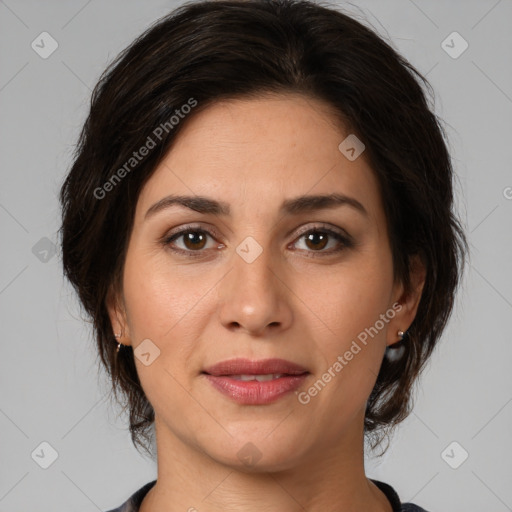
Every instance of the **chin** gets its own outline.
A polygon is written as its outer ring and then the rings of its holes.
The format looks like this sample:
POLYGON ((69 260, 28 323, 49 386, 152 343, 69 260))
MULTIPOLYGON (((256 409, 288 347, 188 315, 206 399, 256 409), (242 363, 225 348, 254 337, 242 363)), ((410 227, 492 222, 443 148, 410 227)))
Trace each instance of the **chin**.
POLYGON ((278 472, 290 469, 299 464, 300 459, 304 452, 304 447, 299 436, 295 438, 285 431, 286 441, 281 438, 272 438, 272 434, 268 435, 269 429, 267 433, 260 435, 243 435, 234 436, 225 447, 218 443, 213 450, 204 449, 213 459, 233 469, 246 473, 278 472))

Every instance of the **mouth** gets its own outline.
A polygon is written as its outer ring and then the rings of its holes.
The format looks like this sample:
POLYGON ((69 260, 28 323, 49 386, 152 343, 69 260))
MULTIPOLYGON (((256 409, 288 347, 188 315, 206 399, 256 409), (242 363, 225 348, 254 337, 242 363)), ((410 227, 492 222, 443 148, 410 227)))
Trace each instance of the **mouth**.
MULTIPOLYGON (((215 376, 263 377, 271 376, 265 380, 271 380, 271 377, 277 375, 300 375, 308 372, 307 369, 296 363, 283 359, 276 359, 278 358, 259 360, 255 361, 241 358, 222 361, 204 369, 203 373, 215 376)), ((241 379, 245 381, 250 379, 241 379)))
POLYGON ((310 373, 307 369, 295 363, 282 359, 269 359, 257 361, 253 361, 246 359, 233 359, 218 363, 205 369, 201 373, 215 389, 232 400, 240 404, 251 405, 262 405, 274 402, 295 390, 301 385, 310 373))

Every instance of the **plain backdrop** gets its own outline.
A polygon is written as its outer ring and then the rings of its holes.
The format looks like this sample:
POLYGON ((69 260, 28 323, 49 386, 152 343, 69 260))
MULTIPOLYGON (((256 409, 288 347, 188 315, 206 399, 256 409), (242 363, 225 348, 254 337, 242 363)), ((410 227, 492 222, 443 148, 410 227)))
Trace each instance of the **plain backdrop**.
MULTIPOLYGON (((1 228, 0 307, 1 356, 0 361, 0 512, 37 511, 42 512, 107 510, 119 505, 139 487, 156 477, 156 463, 140 455, 131 444, 126 419, 107 400, 108 383, 97 370, 91 326, 82 320, 72 288, 64 281, 56 241, 60 218, 57 193, 70 163, 73 148, 88 107, 90 92, 106 65, 147 26, 180 3, 169 1, 85 0, 51 1, 0 0, 0 224, 1 228), (51 465, 44 470, 42 452, 51 465)), ((448 1, 368 0, 339 5, 373 28, 428 77, 436 92, 435 110, 444 121, 457 175, 457 205, 470 240, 471 258, 452 320, 417 388, 414 412, 397 430, 387 454, 379 460, 366 457, 367 475, 393 485, 403 501, 413 501, 431 511, 512 511, 512 376, 511 367, 512 269, 512 30, 512 2, 508 0, 448 1)))

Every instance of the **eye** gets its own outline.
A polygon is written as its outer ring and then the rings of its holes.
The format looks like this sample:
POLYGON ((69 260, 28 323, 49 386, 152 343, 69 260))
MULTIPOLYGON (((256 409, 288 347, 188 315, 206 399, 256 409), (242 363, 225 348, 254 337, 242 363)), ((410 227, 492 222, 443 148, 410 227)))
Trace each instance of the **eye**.
POLYGON ((354 242, 347 236, 327 228, 313 228, 300 235, 299 240, 304 240, 305 250, 311 252, 317 252, 330 254, 339 252, 344 249, 352 247, 354 242), (329 250, 324 250, 327 246, 329 250))
POLYGON ((170 247, 173 251, 181 253, 201 252, 202 249, 211 248, 206 246, 208 236, 213 239, 213 235, 209 231, 194 227, 187 227, 187 228, 168 236, 163 240, 163 244, 170 247), (175 242, 181 240, 181 246, 175 242), (173 245, 178 246, 176 249, 173 245))

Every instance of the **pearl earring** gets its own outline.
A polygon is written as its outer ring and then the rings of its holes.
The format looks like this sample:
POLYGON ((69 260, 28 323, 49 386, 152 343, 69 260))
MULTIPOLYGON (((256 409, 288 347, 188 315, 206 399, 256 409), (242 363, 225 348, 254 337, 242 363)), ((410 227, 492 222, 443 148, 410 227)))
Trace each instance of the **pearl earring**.
POLYGON ((402 342, 405 335, 404 331, 400 330, 396 332, 400 339, 393 344, 386 347, 385 354, 386 358, 393 362, 398 361, 403 355, 405 350, 405 346, 402 342))
MULTIPOLYGON (((115 338, 120 338, 122 333, 114 333, 115 338)), ((118 353, 120 349, 121 345, 121 343, 118 343, 116 353, 118 353)))

